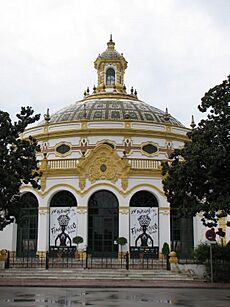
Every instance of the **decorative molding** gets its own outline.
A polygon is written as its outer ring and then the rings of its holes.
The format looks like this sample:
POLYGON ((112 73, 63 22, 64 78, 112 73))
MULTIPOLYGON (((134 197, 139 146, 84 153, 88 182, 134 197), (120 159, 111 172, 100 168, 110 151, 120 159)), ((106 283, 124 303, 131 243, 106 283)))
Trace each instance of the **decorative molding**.
POLYGON ((41 160, 39 169, 42 173, 42 175, 40 179, 41 186, 41 190, 44 191, 45 191, 46 187, 46 181, 48 170, 48 161, 45 157, 43 160, 41 160))
POLYGON ((162 215, 170 215, 170 208, 166 207, 159 207, 159 214, 162 215))
POLYGON ((46 180, 47 178, 45 174, 42 174, 40 181, 41 183, 41 189, 43 192, 46 188, 46 180))
POLYGON ((38 207, 39 216, 40 215, 44 215, 49 214, 49 210, 51 210, 47 207, 38 207))
MULTIPOLYGON (((98 136, 103 135, 108 136, 113 135, 117 135, 125 137, 139 136, 142 137, 152 137, 156 138, 181 141, 181 142, 188 141, 186 134, 191 129, 180 128, 185 131, 185 135, 175 133, 171 131, 167 131, 167 128, 165 128, 165 131, 141 129, 131 128, 131 122, 124 121, 124 128, 99 128, 89 129, 87 125, 88 125, 89 121, 82 121, 82 129, 76 132, 74 129, 66 130, 53 131, 48 133, 35 133, 36 139, 40 141, 49 139, 74 137, 79 136, 98 136), (130 124, 126 127, 126 124, 130 124)), ((28 132, 32 133, 33 128, 29 129, 28 128, 28 132)), ((110 120, 106 120, 107 124, 110 120)), ((133 124, 137 122, 132 122, 133 124)), ((111 121, 113 123, 115 121, 111 121)), ((170 127, 174 127, 173 125, 170 127)), ((78 123, 80 122, 75 122, 78 123)))
POLYGON ((85 188, 86 182, 86 178, 84 176, 80 176, 79 179, 79 186, 80 190, 84 190, 85 188))
POLYGON ((170 125, 165 125, 166 129, 167 134, 168 133, 171 133, 172 129, 171 131, 172 125, 168 126, 170 125))
POLYGON ((152 189, 156 191, 162 196, 163 196, 165 200, 166 198, 166 197, 163 191, 161 190, 156 186, 152 184, 148 184, 144 183, 146 184, 138 184, 133 187, 125 193, 125 196, 129 194, 134 190, 140 188, 142 188, 139 190, 145 190, 146 187, 150 187, 152 189))
MULTIPOLYGON (((57 184, 51 187, 47 190, 45 192, 41 192, 39 189, 37 192, 41 198, 45 198, 49 193, 55 189, 60 188, 63 190, 64 188, 68 188, 73 191, 78 195, 82 197, 83 196, 84 196, 88 193, 93 189, 97 187, 103 188, 104 189, 107 187, 111 188, 115 190, 121 195, 126 198, 132 191, 136 189, 141 188, 140 190, 144 190, 146 187, 150 187, 152 189, 156 191, 165 199, 166 199, 166 197, 163 191, 162 191, 156 186, 152 184, 138 184, 134 186, 130 189, 126 191, 124 191, 120 189, 115 185, 108 182, 103 182, 105 183, 97 183, 93 184, 87 189, 83 191, 79 189, 77 189, 73 186, 69 184, 57 184)), ((27 189, 32 191, 33 193, 34 191, 35 190, 31 187, 26 187, 27 189)))
POLYGON ((80 214, 86 214, 88 210, 87 206, 78 206, 76 210, 77 213, 80 214))
MULTIPOLYGON (((81 128, 82 130, 86 130, 88 128, 88 124, 86 120, 85 121, 81 123, 81 128)), ((76 132, 75 131, 75 133, 76 133, 76 132)), ((88 134, 88 133, 87 132, 87 134, 88 134)))
POLYGON ((49 132, 49 125, 50 124, 46 123, 43 128, 44 128, 44 134, 48 134, 49 132))
POLYGON ((171 210, 170 207, 159 207, 159 211, 170 211, 171 210))
POLYGON ((119 207, 119 214, 124 215, 130 214, 129 213, 129 207, 119 207))
POLYGON ((131 127, 131 122, 129 121, 127 122, 125 122, 125 129, 130 129, 131 127))
MULTIPOLYGON (((100 93, 92 94, 88 96, 81 100, 83 101, 92 100, 90 99, 98 98, 117 99, 127 99, 133 101, 133 100, 136 101, 137 99, 136 97, 129 94, 122 93, 118 93, 110 92, 112 93, 107 92, 105 93, 100 93)), ((102 82, 103 80, 104 82, 104 77, 103 78, 102 82)), ((104 74, 102 75, 104 76, 104 74)))
POLYGON ((128 188, 128 178, 125 177, 121 179, 121 184, 124 191, 128 188))
POLYGON ((96 148, 92 150, 86 158, 82 159, 79 163, 78 168, 80 175, 79 183, 79 187, 82 191, 85 187, 85 182, 87 178, 92 183, 93 183, 99 180, 108 180, 114 183, 120 178, 122 179, 122 186, 123 190, 126 190, 128 186, 128 177, 130 169, 130 166, 127 159, 119 157, 116 150, 112 149, 109 145, 103 144, 99 144, 96 148))

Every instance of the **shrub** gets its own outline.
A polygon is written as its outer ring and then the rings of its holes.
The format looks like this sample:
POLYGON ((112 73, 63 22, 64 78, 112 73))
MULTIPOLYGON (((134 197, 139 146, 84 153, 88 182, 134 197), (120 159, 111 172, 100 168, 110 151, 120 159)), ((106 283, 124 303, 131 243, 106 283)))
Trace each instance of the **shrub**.
POLYGON ((165 257, 168 256, 168 255, 170 251, 169 246, 167 242, 164 242, 162 249, 162 253, 165 257))
POLYGON ((210 246, 206 243, 202 243, 196 247, 193 254, 193 258, 194 258, 196 262, 200 263, 204 263, 210 259, 210 246))
POLYGON ((83 243, 83 238, 80 236, 75 236, 73 239, 73 243, 75 243, 78 247, 78 244, 83 243))
MULTIPOLYGON (((230 245, 222 246, 224 245, 214 244, 216 245, 212 245, 212 249, 213 269, 213 278, 214 282, 230 282, 230 245)), ((194 251, 194 258, 197 262, 202 263, 206 265, 207 272, 210 278, 211 273, 210 270, 210 246, 206 243, 201 243, 194 251)))
POLYGON ((124 237, 120 237, 116 240, 117 242, 117 244, 121 245, 121 258, 122 256, 122 246, 126 244, 127 243, 127 239, 124 237))

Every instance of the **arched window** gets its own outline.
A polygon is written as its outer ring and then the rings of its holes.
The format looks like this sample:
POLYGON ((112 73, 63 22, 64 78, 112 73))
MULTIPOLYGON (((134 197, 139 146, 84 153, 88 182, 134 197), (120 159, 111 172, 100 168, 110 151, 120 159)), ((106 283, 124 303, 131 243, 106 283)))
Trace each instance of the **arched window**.
POLYGON ((115 70, 112 68, 108 68, 106 72, 106 85, 114 85, 115 83, 115 70))
POLYGON ((69 247, 67 248, 72 248, 73 239, 77 234, 78 229, 77 228, 78 223, 77 222, 77 218, 76 211, 75 207, 77 206, 77 202, 74 196, 71 192, 67 191, 60 191, 53 196, 51 200, 50 207, 50 251, 54 251, 58 248, 69 247))
POLYGON ((130 201, 130 206, 133 207, 158 207, 158 202, 155 196, 151 193, 147 191, 140 191, 136 193, 132 196, 132 197, 130 201))
POLYGON ((53 196, 53 197, 50 204, 50 207, 70 207, 77 206, 77 202, 73 194, 68 191, 61 191, 57 193, 53 196))
POLYGON ((96 192, 90 197, 88 205, 88 251, 95 256, 103 256, 116 257, 118 250, 118 245, 115 245, 114 242, 118 237, 119 231, 119 227, 118 218, 119 214, 118 209, 119 206, 117 198, 112 192, 105 190, 101 190, 96 192))
POLYGON ((158 208, 158 202, 156 198, 153 194, 148 191, 137 191, 132 197, 130 201, 130 247, 131 257, 137 256, 142 248, 146 248, 150 256, 154 258, 158 258, 159 254, 159 234, 158 229, 159 225, 158 208))
POLYGON ((24 256, 36 256, 37 246, 38 223, 38 202, 36 197, 30 192, 29 192, 22 195, 21 202, 22 200, 22 206, 20 210, 18 221, 17 236, 17 257, 24 256))

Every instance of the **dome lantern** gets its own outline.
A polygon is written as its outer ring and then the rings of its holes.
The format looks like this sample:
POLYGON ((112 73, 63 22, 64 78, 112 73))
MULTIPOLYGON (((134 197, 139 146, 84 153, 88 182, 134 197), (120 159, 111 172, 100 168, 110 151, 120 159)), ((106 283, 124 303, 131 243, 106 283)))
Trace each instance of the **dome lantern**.
POLYGON ((115 44, 112 39, 112 35, 110 35, 110 39, 107 45, 107 49, 101 54, 97 58, 94 63, 95 70, 97 68, 98 79, 97 92, 113 92, 115 86, 117 92, 123 93, 124 83, 124 74, 127 67, 127 62, 123 56, 123 54, 118 53, 115 49, 115 44))

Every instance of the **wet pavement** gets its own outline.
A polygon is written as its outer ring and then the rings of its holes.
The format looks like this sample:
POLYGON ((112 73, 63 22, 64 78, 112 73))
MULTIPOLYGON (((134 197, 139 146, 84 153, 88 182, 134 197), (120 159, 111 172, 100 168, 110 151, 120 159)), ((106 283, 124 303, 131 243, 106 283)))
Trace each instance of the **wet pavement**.
POLYGON ((129 307, 143 306, 160 307, 174 306, 187 307, 230 307, 230 293, 229 289, 171 289, 167 288, 163 289, 157 288, 159 289, 132 288, 123 289, 83 288, 36 288, 28 287, 24 288, 20 287, 2 287, 0 290, 0 307, 45 307, 52 306, 56 307, 67 306, 87 306, 108 307, 112 306, 129 307))

